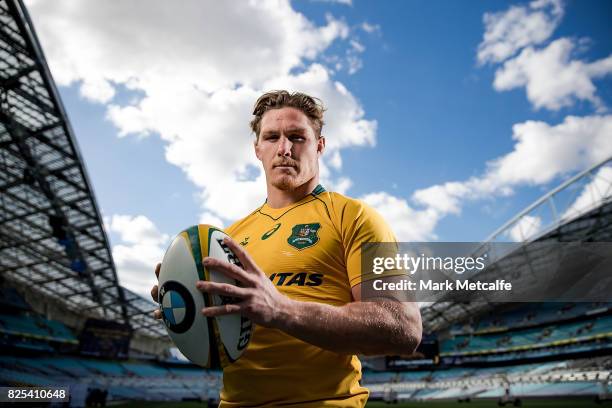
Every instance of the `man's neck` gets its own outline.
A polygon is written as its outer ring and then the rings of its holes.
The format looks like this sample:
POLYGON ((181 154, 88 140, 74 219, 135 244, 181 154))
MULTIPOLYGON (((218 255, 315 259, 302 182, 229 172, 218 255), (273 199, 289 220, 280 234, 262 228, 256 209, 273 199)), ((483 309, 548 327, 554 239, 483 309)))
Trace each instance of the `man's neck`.
POLYGON ((301 200, 312 192, 316 188, 319 183, 318 177, 314 177, 312 179, 292 191, 281 190, 273 186, 269 185, 267 187, 267 203, 272 208, 281 208, 289 206, 301 200))

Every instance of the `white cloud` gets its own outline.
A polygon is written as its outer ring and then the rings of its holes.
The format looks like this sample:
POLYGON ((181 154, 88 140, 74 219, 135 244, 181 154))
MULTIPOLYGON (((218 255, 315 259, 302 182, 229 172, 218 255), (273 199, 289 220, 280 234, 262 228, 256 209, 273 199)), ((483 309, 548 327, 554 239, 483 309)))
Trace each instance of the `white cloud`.
MULTIPOLYGON (((350 31, 345 22, 327 14, 324 25, 318 26, 293 9, 288 1, 254 1, 244 2, 184 1, 177 7, 162 1, 100 2, 96 1, 74 2, 63 0, 52 3, 32 1, 28 3, 53 74, 60 86, 80 82, 81 93, 91 100, 107 104, 107 117, 118 129, 121 137, 159 135, 165 144, 165 159, 183 170, 197 188, 202 210, 200 219, 215 222, 234 220, 245 215, 265 199, 265 184, 263 173, 249 171, 260 166, 253 153, 253 138, 248 127, 253 103, 263 91, 282 88, 304 91, 320 97, 328 107, 324 132, 327 139, 327 151, 323 158, 324 182, 342 189, 347 189, 351 182, 340 174, 342 162, 340 151, 348 146, 374 146, 377 123, 367 119, 359 102, 343 85, 332 78, 328 69, 320 63, 323 53, 332 43, 341 41, 347 53, 358 54, 360 43, 351 43, 350 31), (143 95, 139 100, 123 103, 113 99, 118 85, 143 95)), ((346 65, 353 73, 361 62, 357 59, 346 65)))
POLYGON ((540 217, 528 215, 524 215, 526 216, 521 217, 507 233, 507 236, 511 239, 516 242, 524 242, 535 236, 541 229, 542 225, 542 220, 540 217))
POLYGON ((222 219, 207 211, 204 211, 204 212, 200 214, 199 224, 206 224, 214 226, 218 228, 224 228, 225 224, 222 219))
POLYGON ((170 240, 170 235, 161 233, 151 220, 142 215, 133 216, 127 215, 114 215, 105 219, 108 230, 117 233, 121 242, 113 246, 112 252, 120 283, 129 289, 147 298, 150 297, 150 289, 156 282, 154 271, 155 265, 161 261, 166 248, 170 240))
POLYGON ((327 25, 316 27, 300 13, 295 12, 288 1, 231 2, 199 1, 184 1, 177 7, 161 0, 155 1, 134 0, 129 2, 112 2, 59 0, 52 2, 28 2, 29 10, 33 17, 56 81, 62 86, 77 81, 90 82, 92 87, 104 87, 101 81, 112 81, 116 84, 129 84, 129 88, 146 90, 163 79, 169 87, 176 83, 188 83, 204 92, 212 92, 240 84, 255 85, 275 75, 282 75, 302 63, 304 59, 313 59, 336 39, 348 37, 349 30, 345 23, 328 16, 327 25))
POLYGON ((529 121, 513 125, 513 138, 516 142, 511 152, 489 162, 486 170, 482 175, 469 178, 468 180, 448 182, 415 191, 412 197, 415 203, 428 210, 434 210, 438 215, 437 220, 448 214, 459 214, 466 201, 511 194, 514 188, 526 185, 543 185, 550 182, 557 177, 586 168, 612 156, 612 115, 601 116, 595 115, 586 117, 566 117, 563 122, 555 126, 539 121, 529 121))
POLYGON ((483 180, 491 184, 493 188, 497 189, 501 186, 511 186, 521 184, 534 185, 548 183, 558 176, 586 168, 612 155, 612 115, 599 116, 599 115, 583 117, 567 116, 563 122, 555 126, 539 121, 528 121, 513 126, 513 138, 516 142, 513 151, 489 163, 489 168, 483 180))
POLYGON ((596 88, 592 80, 612 73, 612 56, 589 63, 583 61, 569 58, 575 46, 574 41, 564 38, 554 41, 544 49, 537 50, 531 47, 526 48, 515 58, 506 61, 502 67, 495 72, 494 88, 499 91, 503 91, 525 86, 529 101, 537 108, 544 108, 555 110, 572 105, 576 99, 590 101, 599 111, 603 110, 603 104, 596 94, 596 88))
MULTIPOLYGON (((535 46, 549 39, 563 15, 563 4, 558 0, 536 0, 525 6, 513 6, 501 13, 487 13, 484 17, 486 30, 478 51, 478 62, 483 63, 495 63, 506 62, 496 72, 494 86, 496 90, 502 91, 525 86, 529 101, 536 107, 557 110, 565 106, 570 106, 577 100, 589 100, 600 111, 604 110, 592 80, 612 73, 612 56, 589 63, 571 58, 575 45, 574 41, 566 38, 557 39, 541 49, 535 46)), ((413 193, 412 200, 423 208, 436 210, 440 218, 448 214, 458 214, 467 201, 512 194, 514 188, 526 185, 543 185, 558 177, 586 168, 612 155, 612 115, 594 115, 583 117, 567 116, 561 124, 553 125, 538 121, 527 121, 513 125, 513 137, 515 144, 511 152, 488 162, 484 173, 462 181, 452 181, 419 190, 413 193)), ((540 231, 542 220, 533 216, 525 216, 508 234, 514 240, 522 240, 540 231)))
POLYGON ((359 53, 363 53, 365 50, 366 49, 365 46, 358 41, 356 40, 350 40, 351 47, 357 52, 359 53))
POLYGON ((83 82, 80 88, 80 94, 85 98, 93 102, 99 102, 104 103, 109 101, 113 98, 115 94, 115 90, 107 80, 102 79, 98 80, 89 79, 83 82))
POLYGON ((410 206, 406 200, 396 197, 385 192, 370 193, 361 198, 364 202, 376 209, 385 219, 395 233, 398 241, 424 241, 435 239, 434 229, 439 219, 439 213, 434 209, 430 207, 423 210, 416 210, 410 206))
POLYGON ((323 182, 323 185, 328 186, 328 190, 337 192, 344 195, 353 184, 352 180, 347 177, 340 177, 335 179, 331 179, 323 182))
POLYGON ((348 69, 348 74, 351 75, 356 73, 357 72, 363 67, 363 63, 361 59, 355 55, 348 55, 347 57, 348 69))
POLYGON ((348 66, 348 74, 351 75, 355 73, 363 67, 363 61, 359 55, 365 51, 366 47, 356 39, 354 39, 349 41, 350 47, 346 52, 346 62, 348 66))
POLYGON ((342 159, 340 154, 338 150, 336 150, 330 155, 328 155, 328 163, 332 168, 337 169, 341 169, 342 165, 342 159))
POLYGON ((168 235, 160 233, 156 226, 145 216, 141 215, 136 216, 122 215, 113 215, 109 220, 110 231, 118 233, 121 240, 126 243, 147 244, 157 245, 162 244, 168 241, 169 237, 168 235))
POLYGON ((576 217, 594 208, 598 205, 602 203, 603 200, 612 197, 612 166, 608 165, 599 169, 597 173, 593 175, 592 180, 585 186, 580 194, 576 199, 564 212, 560 218, 566 221, 576 217))
POLYGON ((560 22, 564 12, 561 0, 534 0, 527 6, 512 6, 504 12, 484 14, 485 31, 484 37, 478 48, 477 56, 479 63, 504 63, 495 73, 494 87, 498 92, 525 87, 528 99, 536 109, 544 108, 554 110, 571 106, 577 101, 590 101, 601 114, 605 111, 605 106, 597 94, 592 80, 612 74, 612 55, 590 63, 574 58, 576 41, 569 38, 560 38, 543 47, 538 47, 551 37, 554 30, 560 22))
POLYGON ((549 38, 559 23, 563 15, 563 6, 561 0, 537 0, 532 2, 527 6, 512 6, 504 12, 486 13, 483 18, 485 29, 484 37, 478 48, 478 59, 479 63, 494 62, 500 62, 510 57, 523 47, 542 43, 549 38))
POLYGON ((441 213, 447 214, 451 213, 456 214, 460 213, 461 209, 461 204, 460 199, 466 196, 470 191, 467 183, 457 182, 448 182, 442 185, 436 185, 423 189, 417 190, 413 195, 413 199, 420 204, 434 209, 441 213))
POLYGON ((379 33, 381 30, 380 25, 376 24, 371 24, 367 22, 363 22, 360 27, 366 32, 369 33, 379 33))
POLYGON ((155 246, 134 244, 130 245, 117 244, 112 247, 113 257, 117 270, 119 281, 121 285, 142 296, 149 299, 151 287, 157 283, 154 271, 155 265, 162 260, 165 248, 155 246))

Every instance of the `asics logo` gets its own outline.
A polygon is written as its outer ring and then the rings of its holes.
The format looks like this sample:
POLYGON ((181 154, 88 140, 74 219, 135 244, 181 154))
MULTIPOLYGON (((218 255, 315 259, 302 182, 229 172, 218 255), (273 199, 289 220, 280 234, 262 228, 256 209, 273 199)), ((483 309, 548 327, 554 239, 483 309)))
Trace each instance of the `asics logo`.
POLYGON ((262 235, 261 238, 262 240, 266 240, 267 239, 271 236, 280 228, 281 224, 282 223, 277 223, 276 225, 262 235))

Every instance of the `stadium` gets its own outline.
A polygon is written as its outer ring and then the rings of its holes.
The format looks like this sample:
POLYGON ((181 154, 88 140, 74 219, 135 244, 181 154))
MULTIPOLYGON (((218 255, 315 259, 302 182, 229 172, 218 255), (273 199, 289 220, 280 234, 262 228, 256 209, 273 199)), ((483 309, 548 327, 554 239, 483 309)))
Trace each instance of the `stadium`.
MULTIPOLYGON (((182 357, 173 346, 162 324, 152 317, 157 305, 120 285, 102 219, 74 133, 25 6, 18 0, 0 0, 0 305, 0 385, 6 387, 64 387, 70 390, 70 401, 63 406, 83 407, 113 405, 130 407, 217 406, 223 372, 199 368, 182 357)), ((368 406, 548 406, 592 406, 612 400, 612 302, 495 303, 491 302, 457 302, 441 299, 421 307, 425 335, 416 356, 362 357, 364 370, 362 382, 371 391, 368 406)), ((612 158, 607 159, 552 189, 485 239, 484 244, 507 241, 509 231, 523 231, 523 242, 612 242, 612 158), (536 235, 529 234, 528 221, 537 216, 543 224, 536 235)))

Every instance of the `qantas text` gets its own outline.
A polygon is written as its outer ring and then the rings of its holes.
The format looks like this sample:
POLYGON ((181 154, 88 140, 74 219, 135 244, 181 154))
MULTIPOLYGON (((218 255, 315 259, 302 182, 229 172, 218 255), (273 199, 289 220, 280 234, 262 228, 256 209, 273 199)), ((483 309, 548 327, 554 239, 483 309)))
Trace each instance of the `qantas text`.
POLYGON ((307 273, 303 272, 299 273, 283 272, 281 273, 274 273, 269 276, 270 280, 277 286, 290 286, 294 285, 299 286, 321 286, 323 278, 323 274, 315 273, 307 273))

